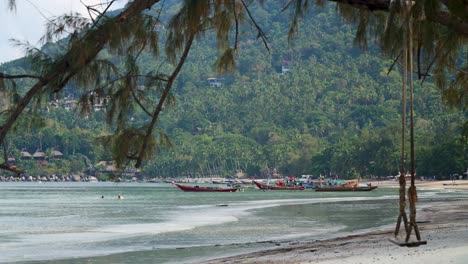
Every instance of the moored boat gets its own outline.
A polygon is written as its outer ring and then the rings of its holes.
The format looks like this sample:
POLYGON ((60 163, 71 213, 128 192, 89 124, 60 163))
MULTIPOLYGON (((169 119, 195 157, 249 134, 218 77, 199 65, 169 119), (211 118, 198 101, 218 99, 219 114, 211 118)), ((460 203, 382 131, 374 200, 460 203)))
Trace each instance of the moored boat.
POLYGON ((293 191, 300 190, 305 190, 305 186, 272 186, 265 184, 259 183, 255 181, 252 182, 261 190, 289 190, 293 191))
POLYGON ((320 187, 318 186, 314 188, 316 192, 339 192, 344 191, 371 191, 377 188, 377 186, 340 186, 320 187))
POLYGON ((235 192, 240 188, 229 188, 211 187, 191 186, 187 185, 183 185, 175 183, 174 183, 178 188, 185 192, 235 192))

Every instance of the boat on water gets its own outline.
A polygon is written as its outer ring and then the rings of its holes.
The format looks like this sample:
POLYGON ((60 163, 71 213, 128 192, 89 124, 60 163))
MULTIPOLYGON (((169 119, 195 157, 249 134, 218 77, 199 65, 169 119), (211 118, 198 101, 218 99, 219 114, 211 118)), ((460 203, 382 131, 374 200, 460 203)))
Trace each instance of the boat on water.
POLYGON ((371 191, 377 188, 377 186, 326 186, 324 187, 316 186, 315 189, 316 192, 333 192, 360 191, 371 191))
POLYGON ((293 191, 300 190, 305 190, 305 186, 273 186, 266 184, 261 183, 254 181, 252 182, 261 190, 289 190, 293 191))
POLYGON ((234 192, 238 191, 239 188, 235 187, 231 188, 211 187, 202 187, 197 185, 197 186, 182 185, 180 184, 174 183, 178 188, 185 192, 234 192))

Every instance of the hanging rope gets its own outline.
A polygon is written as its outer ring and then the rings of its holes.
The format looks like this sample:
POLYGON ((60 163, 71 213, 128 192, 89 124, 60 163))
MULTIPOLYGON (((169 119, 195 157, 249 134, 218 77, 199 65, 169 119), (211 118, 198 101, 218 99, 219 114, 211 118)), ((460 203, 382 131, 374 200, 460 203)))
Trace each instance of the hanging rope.
POLYGON ((394 234, 396 238, 399 234, 401 223, 403 220, 404 227, 407 234, 409 233, 409 229, 407 216, 405 208, 406 208, 405 188, 406 184, 405 173, 400 173, 400 177, 399 181, 400 185, 399 196, 400 199, 399 204, 400 209, 398 218, 397 219, 397 223, 394 234))
POLYGON ((411 232, 414 227, 416 237, 419 242, 421 239, 418 226, 417 227, 416 218, 416 204, 418 199, 417 197, 417 193, 416 188, 413 184, 408 190, 408 196, 410 212, 410 217, 409 230, 407 231, 406 242, 408 242, 411 235, 411 232))

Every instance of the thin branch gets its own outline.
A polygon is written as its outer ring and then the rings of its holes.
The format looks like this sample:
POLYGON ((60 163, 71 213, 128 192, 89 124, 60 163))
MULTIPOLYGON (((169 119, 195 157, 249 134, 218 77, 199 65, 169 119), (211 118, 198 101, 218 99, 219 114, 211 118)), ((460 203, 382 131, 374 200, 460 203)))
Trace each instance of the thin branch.
POLYGON ((148 144, 149 139, 153 132, 154 127, 158 119, 160 112, 162 111, 163 105, 172 87, 173 83, 178 75, 187 57, 192 45, 194 37, 194 33, 192 33, 188 39, 183 52, 176 67, 169 78, 169 79, 154 112, 153 117, 149 125, 141 148, 138 157, 136 161, 135 167, 137 168, 141 167, 143 158, 148 144))
POLYGON ((29 78, 41 80, 43 80, 43 77, 41 76, 25 74, 19 75, 11 75, 3 73, 0 72, 0 79, 14 79, 29 78))
POLYGON ((367 9, 371 11, 378 11, 376 10, 388 11, 390 6, 391 0, 372 0, 368 1, 356 0, 330 0, 328 1, 341 3, 346 4, 348 4, 354 7, 367 9))
POLYGON ((90 12, 92 11, 96 12, 98 15, 99 16, 103 14, 101 13, 97 10, 88 6, 86 6, 88 14, 94 25, 95 23, 96 25, 96 20, 94 18, 92 13, 90 12))
POLYGON ((256 28, 258 32, 258 35, 262 40, 264 44, 264 45, 268 52, 270 51, 270 49, 267 42, 267 38, 260 26, 257 24, 250 11, 248 7, 245 3, 244 0, 241 0, 241 2, 243 5, 250 19, 256 28))
POLYGON ((468 75, 468 72, 464 70, 457 67, 452 68, 457 71, 466 75, 468 75))
MULTIPOLYGON (((105 16, 103 15, 99 15, 101 16, 98 16, 96 21, 94 21, 94 19, 90 18, 92 19, 94 23, 93 22, 93 27, 91 28, 94 28, 98 26, 98 22, 105 16)), ((115 0, 112 0, 106 7, 103 11, 102 14, 105 14, 109 9, 111 7, 115 0)), ((87 8, 89 7, 85 5, 87 8)), ((90 32, 89 30, 88 32, 90 32)))
MULTIPOLYGON (((101 90, 105 88, 114 84, 114 83, 126 78, 148 78, 158 80, 165 82, 169 81, 166 79, 149 75, 143 75, 137 74, 139 75, 123 75, 115 79, 108 82, 104 85, 92 90, 86 92, 84 95, 90 94, 98 90, 101 90)), ((136 102, 146 114, 150 117, 152 117, 152 114, 143 105, 139 100, 134 92, 132 88, 131 92, 136 102)))
POLYGON ((401 56, 403 52, 402 50, 397 57, 395 59, 392 64, 387 73, 387 77, 389 75, 392 70, 394 66, 397 62, 401 56))
POLYGON ((137 97, 133 89, 131 89, 131 93, 133 97, 136 102, 145 113, 150 117, 152 117, 152 115, 143 105, 137 97))
POLYGON ((102 86, 87 92, 87 93, 91 93, 96 91, 97 90, 101 90, 115 83, 116 82, 129 77, 132 78, 137 78, 141 77, 145 78, 149 78, 162 81, 164 82, 168 82, 168 79, 165 79, 158 76, 154 77, 156 76, 146 75, 139 74, 135 75, 122 75, 115 79, 108 82, 102 86))
POLYGON ((422 44, 420 41, 418 46, 417 53, 417 65, 418 71, 417 69, 418 76, 418 80, 420 80, 422 76, 421 71, 421 54, 422 44))
MULTIPOLYGON (((430 70, 438 57, 438 53, 439 54, 438 52, 434 57, 433 59, 428 66, 426 70, 426 72, 423 76, 425 77, 422 80, 420 85, 424 85, 423 84, 427 76, 430 76, 429 73, 430 70)), ((445 56, 451 51, 449 50, 443 55, 445 56)))
POLYGON ((235 21, 235 34, 234 49, 237 50, 238 46, 238 42, 239 28, 239 24, 238 17, 235 5, 236 2, 234 1, 232 2, 234 15, 235 21))
POLYGON ((294 2, 298 0, 291 0, 289 1, 288 2, 288 3, 284 5, 284 6, 281 11, 282 12, 286 11, 293 3, 294 2))
MULTIPOLYGON (((47 22, 52 24, 56 26, 57 27, 59 27, 53 20, 49 19, 50 18, 46 16, 32 1, 28 0, 25 1, 29 2, 32 5, 47 22)), ((66 33, 71 34, 71 32, 66 32, 68 31, 64 30, 66 33)), ((50 13, 49 10, 48 12, 50 13)))

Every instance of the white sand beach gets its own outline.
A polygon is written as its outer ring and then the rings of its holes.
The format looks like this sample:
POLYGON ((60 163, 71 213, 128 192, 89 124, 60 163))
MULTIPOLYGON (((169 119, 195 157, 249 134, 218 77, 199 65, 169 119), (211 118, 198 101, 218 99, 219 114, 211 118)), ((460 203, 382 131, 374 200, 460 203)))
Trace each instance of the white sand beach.
MULTIPOLYGON (((278 243, 277 248, 246 254, 211 260, 207 263, 313 263, 329 264, 333 263, 348 264, 381 263, 409 263, 413 264, 452 263, 468 263, 468 201, 434 201, 429 203, 418 206, 417 220, 421 235, 421 239, 427 241, 427 244, 416 247, 399 247, 388 240, 394 238, 394 226, 367 233, 357 234, 325 240, 309 240, 278 243)), ((468 189, 468 181, 429 181, 416 183, 418 188, 468 189)), ((398 182, 372 182, 373 185, 393 187, 398 187, 398 182)), ((413 232, 410 240, 416 240, 413 232)), ((399 235, 404 235, 404 229, 402 228, 399 235)), ((404 236, 398 238, 404 241, 404 236)))

